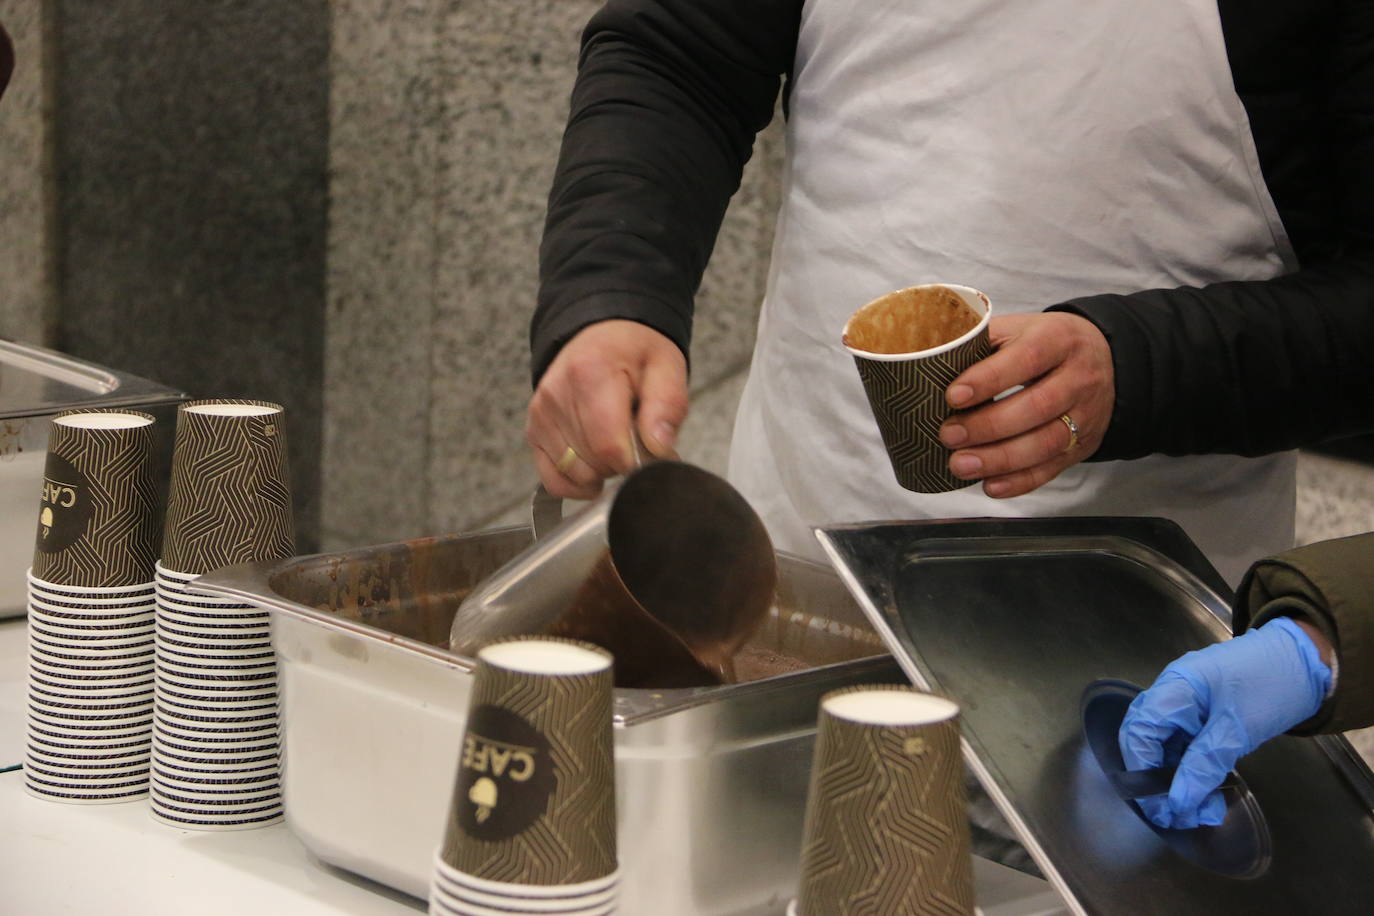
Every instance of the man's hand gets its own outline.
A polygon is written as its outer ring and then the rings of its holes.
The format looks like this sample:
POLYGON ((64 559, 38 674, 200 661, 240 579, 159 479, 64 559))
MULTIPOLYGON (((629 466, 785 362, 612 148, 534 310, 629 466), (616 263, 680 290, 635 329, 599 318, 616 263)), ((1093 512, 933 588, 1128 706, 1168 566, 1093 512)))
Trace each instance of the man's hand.
POLYGON ((551 494, 564 498, 587 499, 597 495, 604 479, 628 471, 634 466, 632 423, 637 423, 641 440, 652 454, 671 458, 678 429, 686 418, 688 403, 686 359, 674 342, 648 326, 633 321, 609 320, 583 328, 561 349, 542 378, 532 398, 527 417, 526 435, 540 478, 551 494), (631 414, 638 403, 637 417, 631 414))
POLYGON ((1048 482, 1066 468, 1092 455, 1101 443, 1115 405, 1114 372, 1109 344, 1096 326, 1084 318, 1067 313, 1049 312, 993 317, 989 327, 990 339, 997 351, 959 375, 946 391, 949 404, 962 412, 947 420, 940 433, 941 442, 955 451, 950 460, 950 471, 962 479, 983 481, 986 495, 1001 498, 1022 495, 1048 482), (1024 388, 993 403, 992 398, 1017 385, 1024 388), (1077 428, 1076 440, 1063 416, 1068 416, 1077 428))
POLYGON ((1125 714, 1118 738, 1126 770, 1138 770, 1178 765, 1168 794, 1137 799, 1142 811, 1159 827, 1182 829, 1219 825, 1225 817, 1226 803, 1217 789, 1240 757, 1316 714, 1331 684, 1332 673, 1322 656, 1331 649, 1317 629, 1282 616, 1231 640, 1186 654, 1167 666, 1152 686, 1135 698, 1125 714))

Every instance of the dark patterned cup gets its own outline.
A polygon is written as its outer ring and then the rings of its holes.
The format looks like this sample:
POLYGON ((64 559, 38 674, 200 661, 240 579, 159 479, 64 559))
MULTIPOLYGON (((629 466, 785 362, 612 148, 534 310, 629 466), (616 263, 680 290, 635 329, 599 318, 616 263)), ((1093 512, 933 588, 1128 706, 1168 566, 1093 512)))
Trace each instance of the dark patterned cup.
POLYGON ((933 284, 894 291, 867 304, 850 316, 841 340, 853 356, 899 485, 916 492, 937 493, 963 488, 976 483, 955 477, 948 469, 950 452, 939 440, 939 429, 953 412, 944 394, 957 375, 992 353, 987 330, 992 310, 987 295, 965 286, 933 284))
POLYGON ((801 881, 796 910, 797 916, 842 916, 861 913, 900 913, 909 916, 932 916, 974 912, 971 853, 958 720, 959 706, 947 699, 899 685, 849 687, 826 694, 821 700, 818 732, 805 818, 801 881))
POLYGON ((574 895, 605 892, 618 880, 612 726, 612 656, 605 650, 587 643, 547 636, 500 640, 480 649, 446 834, 437 859, 438 876, 455 885, 503 888, 512 898, 553 889, 579 889, 574 895))
POLYGON ((235 563, 288 558, 294 553, 294 532, 282 406, 254 400, 213 400, 189 402, 179 408, 172 459, 171 480, 161 564, 170 572, 196 576, 235 563))
POLYGON ((153 417, 142 412, 77 410, 59 414, 52 420, 40 502, 32 576, 46 583, 91 589, 120 588, 150 584, 161 540, 161 503, 153 472, 154 452, 153 417))

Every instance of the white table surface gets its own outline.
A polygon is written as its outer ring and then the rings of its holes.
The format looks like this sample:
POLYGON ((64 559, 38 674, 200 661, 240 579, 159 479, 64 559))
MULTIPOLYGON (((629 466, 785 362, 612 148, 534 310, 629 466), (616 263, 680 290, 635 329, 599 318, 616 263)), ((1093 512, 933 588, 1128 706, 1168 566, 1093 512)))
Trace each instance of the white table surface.
MULTIPOLYGON (((423 902, 320 862, 281 824, 252 830, 216 833, 179 830, 152 820, 145 801, 95 806, 66 805, 34 798, 24 790, 22 770, 0 773, 0 915, 31 916, 86 913, 145 916, 211 914, 215 916, 306 916, 348 914, 363 916, 406 916, 426 910, 423 902)), ((19 763, 24 755, 26 623, 23 617, 0 620, 0 770, 19 763)))
POLYGON ((97 913, 101 914, 251 916, 408 916, 425 911, 425 903, 318 862, 282 824, 251 830, 218 833, 179 830, 153 821, 144 802, 94 806, 65 805, 33 798, 23 788, 22 772, 0 773, 0 913, 32 916, 97 913))

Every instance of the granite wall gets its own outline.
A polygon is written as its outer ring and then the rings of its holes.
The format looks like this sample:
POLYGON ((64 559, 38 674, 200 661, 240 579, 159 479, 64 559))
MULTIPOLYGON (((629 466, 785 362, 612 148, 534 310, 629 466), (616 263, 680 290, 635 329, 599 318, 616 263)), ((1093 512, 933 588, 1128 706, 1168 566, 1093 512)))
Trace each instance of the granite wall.
POLYGON ((164 0, 47 0, 52 40, 52 156, 55 172, 51 250, 58 303, 54 344, 63 351, 175 386, 197 397, 253 397, 286 405, 301 548, 317 544, 327 186, 329 5, 326 0, 209 0, 197 3, 169 3, 164 0))
POLYGON ((52 284, 48 180, 49 122, 45 114, 45 93, 50 84, 45 49, 46 19, 44 6, 34 0, 0 0, 0 18, 15 45, 16 66, 12 82, 0 103, 0 337, 39 344, 52 342, 55 305, 52 284))
MULTIPOLYGON (((580 31, 601 0, 211 0, 193 5, 151 0, 0 0, 0 15, 20 45, 19 79, 0 105, 0 334, 39 342, 205 396, 253 396, 282 401, 288 407, 302 549, 349 546, 484 527, 526 499, 535 479, 523 445, 523 415, 528 396, 527 324, 535 300, 538 238, 574 73, 580 31)), ((730 398, 710 395, 734 384, 750 353, 778 193, 781 136, 767 133, 729 215, 700 297, 692 382, 703 408, 683 431, 683 452, 721 454, 730 398)))
MULTIPOLYGON (((342 546, 481 527, 527 497, 535 479, 523 447, 523 414, 528 395, 527 323, 535 300, 538 240, 576 62, 578 35, 600 0, 470 0, 466 2, 339 0, 334 8, 331 102, 331 199, 324 429, 323 530, 326 544, 342 546)), ((693 388, 706 390, 737 373, 747 361, 765 276, 777 195, 781 139, 772 132, 763 137, 743 189, 732 207, 701 293, 694 351, 693 388)))

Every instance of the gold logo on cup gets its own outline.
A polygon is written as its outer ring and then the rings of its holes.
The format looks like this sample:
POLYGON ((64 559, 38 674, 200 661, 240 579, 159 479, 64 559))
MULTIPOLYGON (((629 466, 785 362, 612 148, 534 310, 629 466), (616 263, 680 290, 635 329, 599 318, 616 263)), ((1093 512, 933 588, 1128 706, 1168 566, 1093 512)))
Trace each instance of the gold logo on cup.
POLYGON ((455 797, 466 802, 457 811, 459 826, 472 837, 490 842, 507 839, 523 832, 545 813, 557 782, 548 739, 528 721, 510 709, 489 704, 481 704, 471 711, 464 737, 455 797))
POLYGON ((468 792, 468 799, 478 808, 475 817, 478 824, 484 823, 490 816, 492 811, 498 803, 498 790, 495 782, 489 778, 483 777, 476 781, 468 792))
POLYGON ((41 495, 37 548, 46 553, 57 553, 69 547, 84 535, 95 508, 88 479, 69 460, 57 453, 50 452, 47 457, 41 495))

